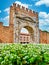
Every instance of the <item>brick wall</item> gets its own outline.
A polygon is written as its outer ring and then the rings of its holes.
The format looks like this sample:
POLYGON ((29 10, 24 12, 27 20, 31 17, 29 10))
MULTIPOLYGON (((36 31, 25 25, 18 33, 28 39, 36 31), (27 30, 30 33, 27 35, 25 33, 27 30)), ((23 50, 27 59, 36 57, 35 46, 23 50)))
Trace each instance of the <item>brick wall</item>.
POLYGON ((20 8, 20 5, 13 3, 13 6, 10 7, 10 13, 9 17, 10 15, 9 20, 9 26, 3 26, 3 24, 4 23, 0 22, 0 42, 6 43, 10 43, 14 41, 14 33, 13 35, 14 29, 13 30, 14 22, 14 14, 18 12, 21 14, 24 13, 26 16, 26 14, 33 17, 35 16, 37 19, 38 21, 38 13, 34 11, 32 13, 32 10, 28 10, 27 7, 25 11, 25 7, 22 6, 22 8, 20 8))
MULTIPOLYGON (((0 42, 5 43, 12 43, 14 39, 13 36, 13 25, 5 26, 4 27, 2 22, 0 22, 0 42)), ((48 44, 49 42, 49 32, 47 32, 39 30, 40 32, 40 43, 44 44, 44 43, 48 44)))
MULTIPOLYGON (((30 10, 29 11, 26 7, 26 10, 22 5, 22 8, 20 8, 20 5, 15 6, 17 5, 14 3, 13 6, 10 7, 10 15, 9 26, 3 26, 3 24, 4 23, 0 22, 0 42, 7 43, 12 43, 14 39, 13 35, 14 37, 13 31, 14 33, 13 25, 14 27, 14 14, 18 12, 21 13, 19 14, 25 13, 26 16, 26 14, 30 16, 35 17, 37 18, 37 22, 38 20, 38 13, 34 11, 30 10)), ((40 30, 40 43, 49 43, 49 33, 48 32, 44 32, 40 30)))
POLYGON ((43 31, 40 30, 40 43, 44 44, 42 43, 44 43, 48 44, 49 42, 49 32, 43 31))
POLYGON ((9 25, 11 26, 3 26, 1 22, 0 23, 0 44, 1 42, 4 43, 9 43, 13 42, 13 26, 9 25))

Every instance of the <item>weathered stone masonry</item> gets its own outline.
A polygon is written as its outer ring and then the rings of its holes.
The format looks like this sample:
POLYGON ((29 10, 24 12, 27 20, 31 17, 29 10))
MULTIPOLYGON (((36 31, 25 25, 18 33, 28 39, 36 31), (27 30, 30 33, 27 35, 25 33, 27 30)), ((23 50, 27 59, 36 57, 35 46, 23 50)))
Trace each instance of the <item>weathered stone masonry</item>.
POLYGON ((3 24, 4 23, 0 22, 0 42, 5 43, 14 43, 12 42, 16 43, 21 42, 19 40, 20 32, 22 28, 25 28, 29 31, 31 40, 30 39, 30 43, 39 43, 41 38, 40 39, 41 35, 39 38, 39 27, 38 14, 37 12, 30 10, 29 11, 26 7, 26 9, 22 6, 21 8, 20 5, 13 3, 13 6, 10 7, 10 17, 8 18, 10 18, 9 22, 9 26, 3 26, 3 24))

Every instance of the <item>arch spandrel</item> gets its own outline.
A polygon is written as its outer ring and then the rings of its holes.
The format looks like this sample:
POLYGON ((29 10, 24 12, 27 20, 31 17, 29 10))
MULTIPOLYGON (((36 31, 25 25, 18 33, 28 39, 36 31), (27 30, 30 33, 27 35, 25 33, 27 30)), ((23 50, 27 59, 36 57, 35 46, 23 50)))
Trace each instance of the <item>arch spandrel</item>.
POLYGON ((40 35, 38 33, 39 33, 39 31, 37 31, 37 29, 38 27, 37 27, 37 22, 32 19, 32 17, 28 17, 28 16, 19 16, 19 15, 16 15, 16 20, 14 22, 17 22, 16 24, 13 25, 16 26, 14 31, 16 31, 16 33, 14 34, 14 40, 15 40, 15 42, 19 42, 19 35, 20 35, 20 31, 22 28, 26 28, 29 32, 32 40, 31 42, 39 42, 38 37, 40 35), (18 27, 16 28, 16 27, 18 27), (36 32, 38 32, 36 33, 36 32), (17 37, 16 36, 17 35, 17 37), (16 29, 17 29, 17 30, 16 29), (15 35, 16 34, 16 35, 15 35), (37 35, 37 36, 36 35, 37 35), (38 41, 37 40, 38 40, 38 41))

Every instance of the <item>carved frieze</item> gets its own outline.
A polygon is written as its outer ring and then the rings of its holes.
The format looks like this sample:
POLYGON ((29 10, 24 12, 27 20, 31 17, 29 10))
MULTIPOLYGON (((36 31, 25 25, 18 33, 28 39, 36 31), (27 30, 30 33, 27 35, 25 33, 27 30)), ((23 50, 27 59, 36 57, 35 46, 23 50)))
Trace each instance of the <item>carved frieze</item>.
POLYGON ((16 15, 16 18, 22 19, 28 21, 34 22, 34 23, 38 22, 36 17, 34 16, 32 17, 23 13, 19 14, 21 13, 14 14, 16 15))

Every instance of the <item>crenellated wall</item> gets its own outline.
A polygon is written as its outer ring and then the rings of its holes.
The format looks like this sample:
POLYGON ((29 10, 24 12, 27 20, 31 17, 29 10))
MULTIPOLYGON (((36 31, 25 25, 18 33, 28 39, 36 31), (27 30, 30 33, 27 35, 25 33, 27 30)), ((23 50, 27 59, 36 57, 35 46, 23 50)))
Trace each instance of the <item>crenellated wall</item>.
POLYGON ((19 5, 20 4, 13 3, 13 4, 10 8, 10 24, 13 24, 14 22, 13 23, 14 19, 14 14, 18 14, 16 13, 20 12, 18 13, 23 15, 23 14, 33 17, 37 18, 36 19, 37 22, 38 20, 38 13, 34 11, 30 10, 29 9, 19 5))
POLYGON ((15 13, 17 15, 18 12, 20 16, 21 15, 31 17, 33 18, 34 16, 36 18, 36 22, 38 22, 38 13, 34 11, 30 10, 29 9, 19 5, 19 4, 14 3, 12 4, 14 5, 10 6, 10 10, 9 21, 9 26, 3 26, 3 24, 4 23, 0 22, 0 42, 7 43, 15 42, 14 41, 14 19, 15 13))
MULTIPOLYGON (((38 22, 38 13, 34 11, 30 10, 29 9, 22 6, 22 7, 18 4, 14 3, 13 4, 10 8, 10 13, 9 17, 10 15, 9 19, 10 17, 9 22, 9 26, 3 26, 3 24, 4 23, 0 22, 0 42, 5 43, 13 43, 14 41, 14 15, 16 14, 17 16, 17 12, 18 13, 22 15, 28 16, 33 18, 34 16, 36 19, 37 24, 38 22)), ((40 30, 39 29, 40 34, 39 39, 40 37, 40 43, 47 43, 48 45, 49 41, 49 32, 44 32, 40 30)), ((37 28, 37 27, 36 26, 36 28, 37 28)), ((37 33, 38 33, 38 32, 37 31, 37 33)))
POLYGON ((13 26, 9 25, 11 26, 3 26, 3 24, 4 23, 0 22, 0 43, 9 43, 13 42, 13 26))

